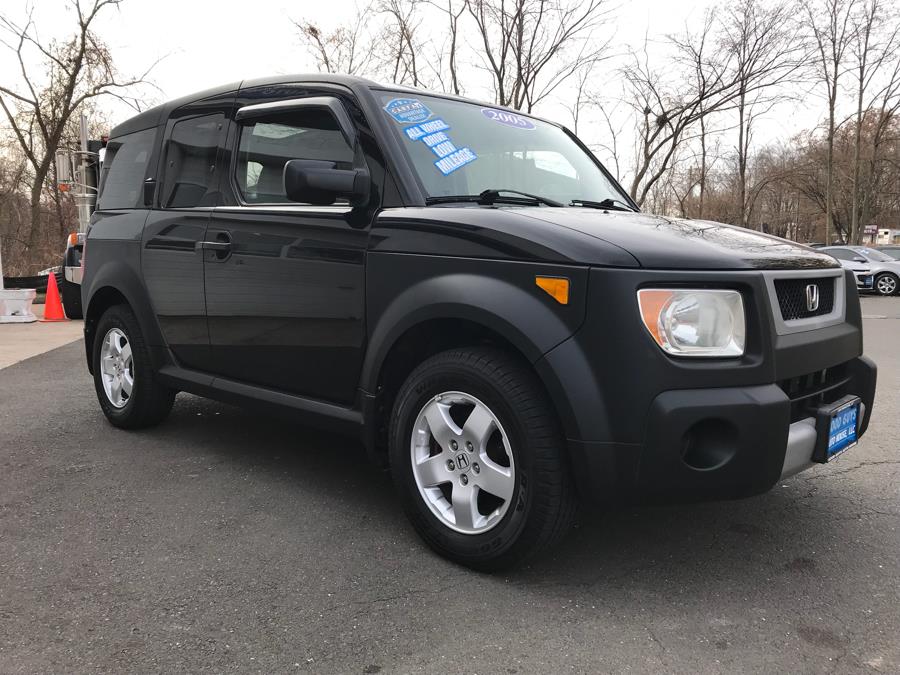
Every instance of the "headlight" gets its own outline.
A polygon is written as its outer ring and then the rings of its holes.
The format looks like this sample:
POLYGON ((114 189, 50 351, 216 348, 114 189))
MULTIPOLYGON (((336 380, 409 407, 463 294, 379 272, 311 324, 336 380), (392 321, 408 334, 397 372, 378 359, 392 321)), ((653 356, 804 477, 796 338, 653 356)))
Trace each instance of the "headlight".
POLYGON ((745 317, 741 293, 732 290, 682 289, 640 289, 638 293, 638 302, 643 322, 650 334, 663 350, 673 355, 704 357, 735 357, 743 354, 745 346, 745 317))

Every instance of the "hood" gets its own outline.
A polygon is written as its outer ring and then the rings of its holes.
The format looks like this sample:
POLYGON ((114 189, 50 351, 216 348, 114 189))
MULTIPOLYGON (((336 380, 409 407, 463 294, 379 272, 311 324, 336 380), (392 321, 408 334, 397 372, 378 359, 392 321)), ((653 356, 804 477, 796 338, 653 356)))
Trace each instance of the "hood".
POLYGON ((680 219, 644 214, 581 208, 518 208, 513 210, 520 215, 543 221, 596 238, 625 250, 635 257, 642 267, 662 269, 792 269, 841 267, 837 261, 829 255, 784 239, 739 227, 708 221, 680 219))

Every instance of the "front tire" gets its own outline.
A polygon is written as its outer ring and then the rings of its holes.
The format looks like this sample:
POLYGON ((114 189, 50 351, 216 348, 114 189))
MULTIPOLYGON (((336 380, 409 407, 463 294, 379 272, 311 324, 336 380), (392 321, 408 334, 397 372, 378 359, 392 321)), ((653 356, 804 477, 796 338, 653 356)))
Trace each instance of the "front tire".
POLYGON ((900 285, 898 282, 898 277, 889 273, 882 273, 875 278, 874 283, 874 289, 879 295, 886 296, 890 296, 896 294, 900 285))
POLYGON ((162 421, 171 410, 176 392, 156 380, 147 346, 136 317, 130 308, 124 305, 116 305, 106 310, 98 322, 92 353, 93 372, 95 388, 101 408, 109 421, 115 426, 125 429, 136 429, 152 426, 162 421))
POLYGON ((432 357, 415 369, 398 392, 390 432, 391 470, 405 510, 418 534, 438 553, 458 563, 488 572, 508 568, 560 541, 574 520, 576 499, 564 453, 563 438, 551 406, 539 382, 526 364, 495 348, 454 349, 432 357))

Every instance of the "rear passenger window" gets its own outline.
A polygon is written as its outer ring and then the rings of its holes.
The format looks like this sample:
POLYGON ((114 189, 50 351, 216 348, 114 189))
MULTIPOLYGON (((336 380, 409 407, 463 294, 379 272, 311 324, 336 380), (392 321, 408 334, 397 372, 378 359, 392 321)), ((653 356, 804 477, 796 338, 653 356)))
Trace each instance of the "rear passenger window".
POLYGON ((215 174, 215 165, 220 136, 224 121, 224 114, 218 114, 187 119, 177 122, 172 128, 171 134, 166 144, 164 177, 161 195, 161 205, 165 208, 186 208, 198 206, 214 206, 216 190, 212 184, 215 174))
POLYGON ((324 160, 335 162, 338 168, 353 168, 353 150, 345 139, 332 115, 320 110, 300 110, 292 112, 274 113, 270 116, 253 118, 241 127, 236 180, 238 188, 244 201, 248 203, 290 203, 285 194, 283 182, 284 165, 288 160, 297 159, 324 160))
POLYGON ((157 128, 153 128, 118 137, 109 141, 105 152, 102 171, 98 208, 107 210, 122 209, 143 208, 143 186, 157 128))

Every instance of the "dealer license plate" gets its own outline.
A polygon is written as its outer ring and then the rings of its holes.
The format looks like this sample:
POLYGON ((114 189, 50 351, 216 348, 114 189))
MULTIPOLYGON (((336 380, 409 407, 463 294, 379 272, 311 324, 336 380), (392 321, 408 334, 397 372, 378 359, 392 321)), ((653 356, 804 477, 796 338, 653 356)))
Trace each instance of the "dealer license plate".
POLYGON ((830 461, 857 443, 857 430, 860 411, 860 399, 855 399, 831 413, 830 423, 826 451, 826 460, 830 461))

